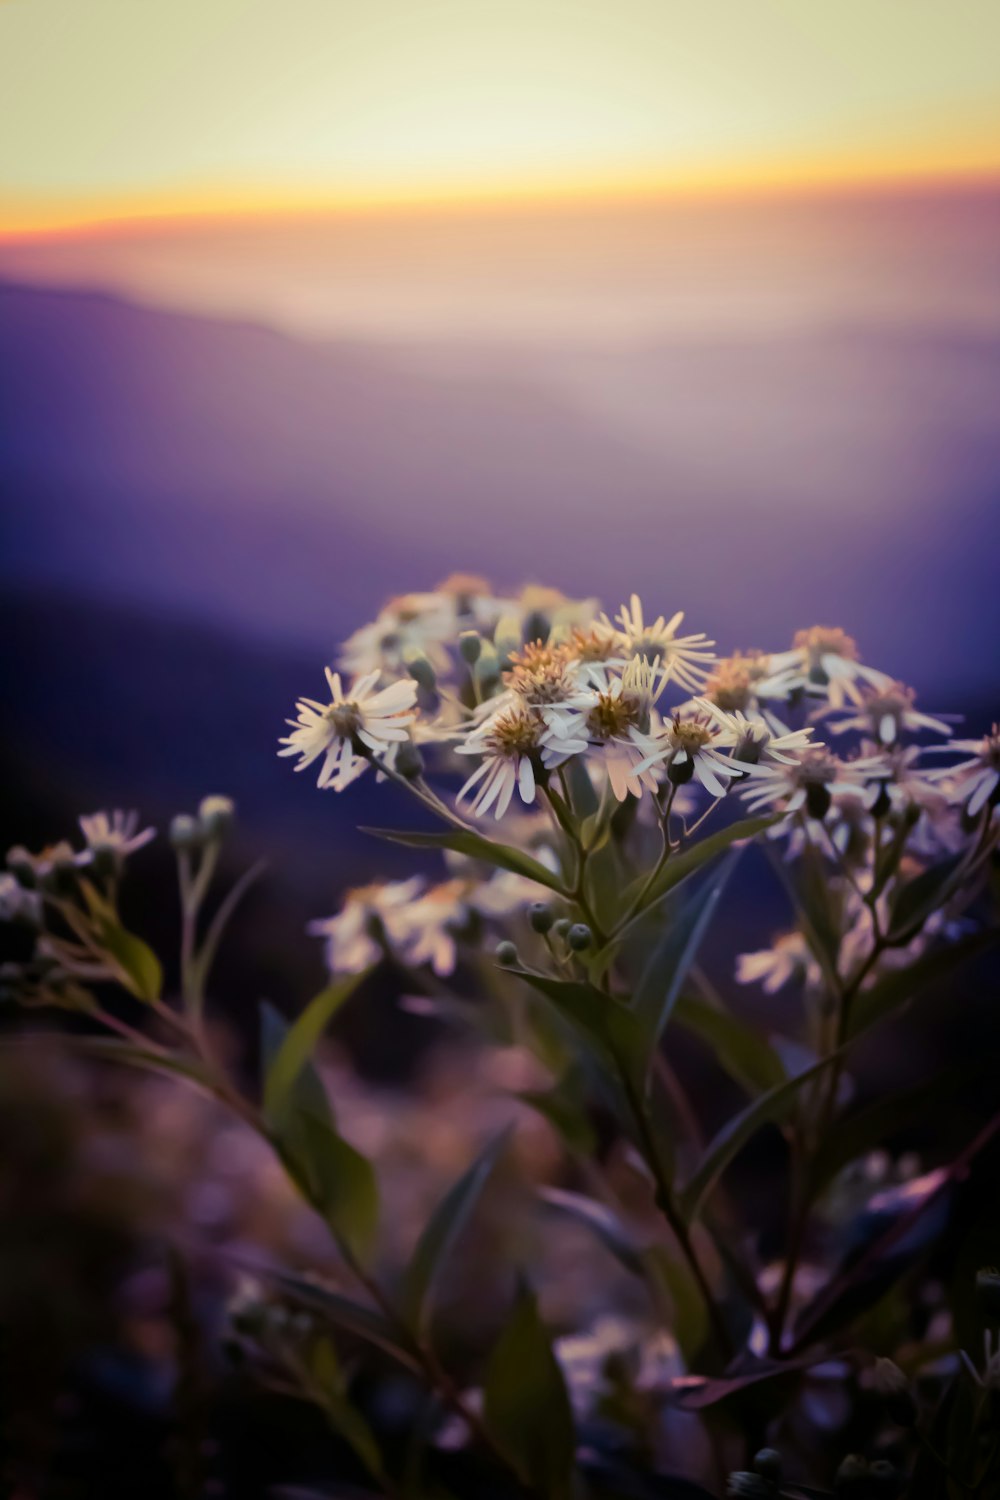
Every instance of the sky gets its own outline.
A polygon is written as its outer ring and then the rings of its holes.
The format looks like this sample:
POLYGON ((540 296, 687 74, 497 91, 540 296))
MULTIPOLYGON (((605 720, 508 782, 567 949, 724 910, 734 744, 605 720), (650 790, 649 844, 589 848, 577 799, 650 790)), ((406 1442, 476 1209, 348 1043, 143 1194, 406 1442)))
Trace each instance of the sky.
POLYGON ((798 0, 509 0, 185 0, 0 0, 0 232, 22 234, 134 217, 279 211, 538 194, 636 194, 990 173, 1000 167, 1000 9, 995 0, 838 0, 834 5, 798 0))

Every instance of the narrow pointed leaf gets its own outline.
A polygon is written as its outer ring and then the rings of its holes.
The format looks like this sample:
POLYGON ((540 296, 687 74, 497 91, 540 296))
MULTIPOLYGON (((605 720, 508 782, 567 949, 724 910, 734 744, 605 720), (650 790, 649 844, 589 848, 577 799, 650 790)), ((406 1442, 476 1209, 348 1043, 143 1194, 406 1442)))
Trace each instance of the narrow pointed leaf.
POLYGON ((676 1023, 700 1038, 711 1050, 721 1067, 752 1094, 763 1093, 785 1081, 785 1070, 778 1055, 769 1044, 755 1029, 727 1010, 693 994, 682 994, 674 1006, 674 1018, 676 1023))
POLYGON ((604 1204, 579 1193, 550 1187, 541 1189, 539 1195, 542 1201, 551 1207, 566 1214, 594 1234, 616 1259, 631 1273, 638 1276, 644 1275, 642 1248, 629 1229, 615 1212, 604 1204))
POLYGON ((986 952, 1000 940, 1000 927, 972 933, 950 944, 933 948, 905 967, 889 971, 858 996, 853 1006, 850 1029, 851 1036, 856 1037, 918 996, 921 991, 942 981, 952 979, 959 965, 986 952))
POLYGON ((696 1216, 703 1201, 733 1159, 763 1124, 782 1119, 801 1089, 825 1071, 846 1050, 842 1048, 831 1053, 796 1076, 786 1080, 755 1100, 723 1126, 709 1145, 701 1161, 681 1193, 681 1206, 686 1218, 690 1220, 696 1216))
POLYGON ((360 973, 348 975, 328 986, 315 997, 287 1029, 266 1071, 264 1083, 264 1106, 267 1114, 277 1116, 300 1074, 311 1058, 320 1039, 330 1022, 365 976, 360 973))
POLYGON ((522 1287, 505 1328, 489 1360, 484 1387, 484 1418, 491 1435, 507 1454, 526 1485, 551 1500, 569 1500, 575 1443, 572 1413, 563 1375, 554 1355, 533 1294, 522 1287))
POLYGON ((302 1185, 309 1199, 325 1219, 338 1243, 351 1258, 365 1265, 370 1261, 378 1229, 379 1215, 379 1197, 376 1177, 371 1163, 327 1122, 307 1114, 302 1117, 301 1147, 298 1162, 302 1185))
POLYGON ((412 1326, 423 1331, 429 1318, 434 1287, 450 1255, 469 1220, 493 1169, 507 1142, 510 1132, 508 1128, 493 1139, 451 1188, 436 1208, 420 1237, 406 1273, 403 1290, 403 1307, 412 1326))
POLYGON ((388 841, 419 849, 447 849, 522 875, 549 889, 562 893, 563 888, 559 877, 531 856, 514 847, 488 839, 471 830, 453 830, 429 832, 388 830, 368 827, 361 831, 388 841))
POLYGON ((114 919, 107 919, 96 923, 99 940, 113 960, 121 975, 123 984, 136 998, 148 1002, 156 1001, 161 995, 163 978, 161 965, 153 950, 139 937, 129 932, 114 919))

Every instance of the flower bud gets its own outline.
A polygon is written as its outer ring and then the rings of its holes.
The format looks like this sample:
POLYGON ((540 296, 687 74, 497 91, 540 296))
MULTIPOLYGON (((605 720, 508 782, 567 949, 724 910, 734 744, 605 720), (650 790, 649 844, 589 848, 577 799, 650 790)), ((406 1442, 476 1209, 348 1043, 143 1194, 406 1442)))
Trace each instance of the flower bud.
POLYGON ((817 782, 811 782, 806 787, 806 809, 810 817, 820 821, 824 819, 829 811, 832 804, 832 795, 827 785, 817 782))
POLYGON ((400 743, 395 757, 394 768, 399 774, 407 779, 414 779, 422 775, 425 765, 423 756, 416 744, 412 741, 407 740, 400 743))
POLYGON ((529 908, 528 913, 530 925, 535 932, 542 935, 547 934, 553 927, 554 919, 552 911, 549 905, 543 902, 533 902, 529 908))
POLYGON ((235 817, 235 804, 231 798, 221 795, 214 795, 203 798, 199 806, 198 815, 199 824, 204 837, 210 839, 221 839, 229 830, 235 817))
POLYGON ((752 1460, 754 1469, 759 1475, 775 1484, 780 1483, 782 1475, 782 1464, 780 1455, 774 1448, 765 1448, 758 1451, 752 1460))
POLYGON ((459 652, 465 662, 473 667, 479 659, 483 648, 483 641, 478 632, 474 630, 462 631, 459 637, 459 652))
POLYGON ((484 643, 478 660, 474 669, 475 680, 481 692, 489 694, 500 680, 500 665, 497 653, 491 644, 484 643))
POLYGON ((169 826, 169 840, 174 849, 180 852, 190 852, 199 848, 203 840, 203 831, 198 820, 191 815, 182 813, 174 816, 169 826))
POLYGON ((667 776, 672 785, 679 786, 684 785, 691 781, 694 774, 694 761, 690 755, 685 755, 684 760, 673 760, 667 768, 667 776))
POLYGON ((907 1378, 892 1360, 885 1358, 878 1358, 874 1368, 874 1387, 883 1400, 890 1418, 900 1427, 909 1428, 916 1424, 918 1409, 907 1378))
POLYGON ((1000 1269, 994 1266, 981 1267, 976 1273, 975 1282, 976 1294, 981 1310, 986 1318, 991 1321, 1000 1321, 1000 1269))
POLYGON ((514 944, 507 939, 497 944, 496 953, 497 962, 504 967, 512 967, 518 963, 518 953, 514 944))
POLYGON ((527 617, 524 623, 523 639, 528 642, 538 641, 544 643, 548 641, 551 631, 551 621, 545 614, 538 610, 533 610, 527 617))
POLYGON ((566 938, 572 924, 568 918, 563 917, 556 920, 553 925, 552 930, 555 935, 561 938, 566 938))
POLYGON ((567 934, 567 941, 570 948, 576 952, 583 952, 592 945, 592 933, 590 927, 582 922, 571 925, 567 934))
POLYGON ((421 652, 415 648, 407 648, 403 655, 404 664, 410 677, 417 682, 419 686, 429 692, 435 691, 437 682, 435 670, 428 658, 421 652))

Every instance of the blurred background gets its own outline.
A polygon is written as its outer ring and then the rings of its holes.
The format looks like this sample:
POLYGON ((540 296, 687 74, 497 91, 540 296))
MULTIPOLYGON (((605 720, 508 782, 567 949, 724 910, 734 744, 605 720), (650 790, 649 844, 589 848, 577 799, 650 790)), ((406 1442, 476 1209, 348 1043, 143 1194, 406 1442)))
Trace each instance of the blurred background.
MULTIPOLYGON (((725 0, 514 0, 502 7, 459 0, 179 0, 157 7, 121 0, 0 0, 0 607, 5 655, 0 835, 35 848, 69 832, 77 812, 121 804, 160 824, 210 791, 235 796, 240 816, 232 867, 264 853, 270 873, 238 926, 222 999, 232 1015, 265 995, 292 1009, 321 981, 320 954, 302 928, 390 861, 355 825, 403 818, 391 789, 321 797, 273 754, 293 698, 316 692, 338 641, 395 593, 431 587, 453 569, 484 574, 498 588, 537 580, 617 606, 634 588, 654 612, 681 609, 721 647, 782 648, 799 625, 841 623, 873 663, 914 683, 926 711, 961 711, 976 732, 995 714, 1000 512, 1000 10, 990 1, 826 5, 725 0)), ((353 1039, 369 1076, 397 1075, 414 1053, 414 1022, 401 1019, 392 1039, 360 1018, 353 1039)), ((54 1103, 49 1141, 61 1171, 103 1193, 105 1177, 66 1164, 79 1143, 54 1103)), ((170 859, 145 854, 161 936, 173 931, 170 859)), ((116 1095, 97 1136, 106 1152, 129 1108, 116 1095)), ((6 1106, 15 1122, 36 1110, 20 1077, 6 1106)), ((32 1158, 16 1181, 38 1181, 32 1158)))

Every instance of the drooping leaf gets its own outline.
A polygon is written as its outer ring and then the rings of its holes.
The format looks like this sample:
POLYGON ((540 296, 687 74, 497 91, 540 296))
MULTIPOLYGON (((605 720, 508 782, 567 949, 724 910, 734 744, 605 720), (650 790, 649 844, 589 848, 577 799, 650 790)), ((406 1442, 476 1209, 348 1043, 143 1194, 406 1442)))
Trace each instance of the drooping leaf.
POLYGON ((682 1210, 689 1221, 695 1217, 704 1199, 733 1159, 763 1124, 780 1120, 790 1108, 801 1089, 816 1078, 844 1053, 841 1047, 795 1076, 773 1087, 728 1121, 715 1136, 681 1194, 682 1210))
POLYGON ((755 1029, 720 1005, 716 1006, 701 996, 685 993, 678 998, 674 1008, 675 1022, 700 1038, 709 1048, 723 1069, 752 1094, 764 1092, 780 1084, 786 1077, 783 1065, 777 1053, 755 1029))
POLYGON ((575 1443, 573 1417, 563 1375, 540 1317, 534 1293, 522 1285, 508 1321, 489 1359, 484 1386, 484 1420, 494 1439, 507 1454, 525 1484, 553 1500, 569 1500, 575 1443))
POLYGON ((583 980, 563 980, 522 968, 510 970, 548 998, 600 1062, 635 1079, 641 1075, 645 1057, 643 1035, 633 1012, 621 1001, 583 980))
POLYGON ((449 1257, 471 1216, 493 1169, 507 1142, 510 1129, 503 1131, 491 1141, 445 1195, 431 1216, 418 1241, 404 1279, 403 1307, 410 1324, 419 1331, 424 1329, 430 1314, 434 1287, 449 1257))
POLYGON ((579 1193, 551 1187, 542 1187, 538 1195, 548 1206, 566 1214, 594 1234, 623 1267, 634 1275, 641 1276, 645 1274, 642 1258, 643 1250, 634 1235, 617 1214, 605 1204, 579 1193))
POLYGON ((371 1163, 326 1121, 307 1114, 302 1117, 297 1162, 308 1197, 326 1221, 339 1245, 350 1258, 364 1265, 368 1264, 374 1249, 379 1220, 379 1196, 376 1176, 371 1163))
POLYGON ((735 866, 739 851, 733 849, 713 878, 707 881, 677 910, 664 915, 664 931, 648 960, 632 998, 631 1007, 638 1020, 644 1036, 647 1057, 650 1061, 658 1046, 724 889, 735 866))
POLYGON ((563 894, 560 878, 531 856, 512 846, 488 839, 471 830, 465 831, 459 829, 429 832, 387 830, 367 827, 360 830, 374 836, 412 848, 450 850, 524 876, 547 888, 563 894))
POLYGON ((348 975, 332 983, 314 997, 292 1024, 288 1026, 266 1070, 264 1081, 264 1109, 269 1116, 278 1117, 303 1068, 310 1060, 321 1037, 332 1019, 355 990, 364 977, 363 973, 348 975))

